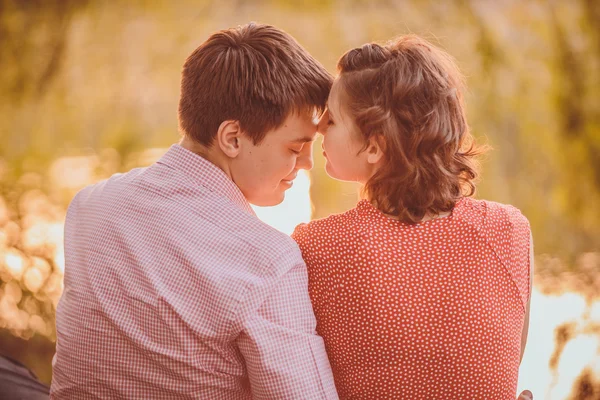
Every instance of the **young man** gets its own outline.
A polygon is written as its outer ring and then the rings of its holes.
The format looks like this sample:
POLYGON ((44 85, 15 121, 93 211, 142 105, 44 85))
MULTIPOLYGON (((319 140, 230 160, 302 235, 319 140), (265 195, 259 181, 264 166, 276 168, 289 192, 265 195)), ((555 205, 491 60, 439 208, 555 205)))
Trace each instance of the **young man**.
POLYGON ((79 192, 69 207, 65 229, 65 288, 57 310, 57 348, 51 392, 52 399, 92 398, 305 399, 338 399, 321 337, 315 334, 316 323, 308 295, 305 265, 294 240, 257 220, 248 203, 264 206, 280 204, 300 169, 312 168, 311 147, 316 132, 315 117, 324 108, 333 77, 289 35, 271 26, 251 24, 215 33, 188 57, 183 69, 179 113, 182 140, 152 166, 112 177, 79 192))

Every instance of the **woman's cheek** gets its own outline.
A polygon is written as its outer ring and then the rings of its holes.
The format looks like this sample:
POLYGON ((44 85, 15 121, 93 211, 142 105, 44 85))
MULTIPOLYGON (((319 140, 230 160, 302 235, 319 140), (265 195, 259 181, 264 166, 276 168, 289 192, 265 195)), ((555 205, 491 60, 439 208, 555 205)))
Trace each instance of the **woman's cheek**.
POLYGON ((331 144, 335 142, 335 136, 334 131, 333 129, 329 129, 326 136, 324 136, 323 143, 324 150, 327 152, 332 149, 331 148, 331 144))

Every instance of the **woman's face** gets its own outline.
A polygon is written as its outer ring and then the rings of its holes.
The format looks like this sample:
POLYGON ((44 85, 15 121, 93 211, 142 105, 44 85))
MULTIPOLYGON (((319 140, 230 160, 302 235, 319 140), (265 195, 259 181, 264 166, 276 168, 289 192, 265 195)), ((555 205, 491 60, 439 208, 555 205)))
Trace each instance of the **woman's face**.
POLYGON ((339 79, 338 77, 334 83, 328 99, 327 109, 319 122, 318 130, 324 137, 322 147, 326 163, 325 168, 328 175, 336 180, 366 183, 375 171, 376 167, 371 161, 373 157, 369 157, 370 149, 364 150, 365 142, 358 128, 344 106, 339 79))

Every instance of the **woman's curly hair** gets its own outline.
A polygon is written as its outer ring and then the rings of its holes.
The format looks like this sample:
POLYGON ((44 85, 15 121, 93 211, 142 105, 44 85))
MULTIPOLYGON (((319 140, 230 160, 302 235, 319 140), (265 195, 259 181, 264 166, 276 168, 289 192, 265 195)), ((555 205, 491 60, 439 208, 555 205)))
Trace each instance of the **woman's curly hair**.
POLYGON ((358 128, 365 142, 372 138, 378 141, 383 150, 385 159, 381 167, 364 186, 364 194, 383 212, 411 224, 421 221, 425 215, 435 215, 452 210, 457 201, 463 196, 472 196, 475 191, 475 180, 478 174, 477 156, 484 152, 484 148, 475 145, 467 124, 463 99, 463 78, 451 56, 418 36, 407 35, 385 45, 369 44, 351 50, 342 56, 338 63, 340 91, 343 107, 358 128))

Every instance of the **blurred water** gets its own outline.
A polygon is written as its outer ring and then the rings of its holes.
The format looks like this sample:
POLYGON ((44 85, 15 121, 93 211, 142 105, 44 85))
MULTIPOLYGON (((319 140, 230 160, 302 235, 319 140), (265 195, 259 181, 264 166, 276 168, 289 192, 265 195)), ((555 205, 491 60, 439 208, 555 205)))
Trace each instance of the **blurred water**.
POLYGON ((600 324, 600 311, 591 311, 600 309, 600 300, 588 305, 581 295, 574 293, 567 293, 559 295, 545 295, 534 289, 531 302, 530 326, 527 344, 519 375, 519 390, 530 389, 538 399, 557 400, 567 399, 572 390, 573 384, 582 371, 587 367, 594 371, 596 376, 600 377, 600 335, 588 333, 594 325, 600 324), (551 369, 549 365, 557 345, 555 337, 557 328, 562 325, 572 323, 572 337, 564 346, 557 363, 555 371, 551 369))

